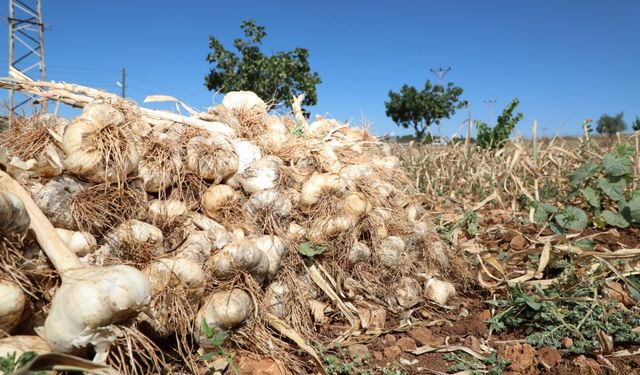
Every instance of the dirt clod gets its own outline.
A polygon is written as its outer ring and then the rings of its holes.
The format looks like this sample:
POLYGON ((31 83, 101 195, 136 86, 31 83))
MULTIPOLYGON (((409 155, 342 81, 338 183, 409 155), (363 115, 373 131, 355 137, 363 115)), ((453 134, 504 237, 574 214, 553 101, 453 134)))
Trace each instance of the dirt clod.
POLYGON ((356 358, 361 359, 366 358, 370 355, 369 350, 367 346, 363 344, 353 344, 348 347, 348 348, 350 355, 354 358, 356 358))
POLYGON ((481 343, 479 339, 474 336, 468 336, 464 341, 464 346, 465 346, 479 353, 482 352, 481 343))
POLYGON ((562 360, 562 354, 557 350, 552 349, 550 348, 544 347, 538 350, 538 354, 539 362, 547 368, 552 368, 562 360))
POLYGON ((536 350, 528 344, 517 344, 505 346, 498 352, 500 356, 510 361, 511 363, 508 368, 508 370, 515 374, 529 374, 533 375, 538 373, 537 367, 538 361, 536 355, 536 350))
POLYGON ((278 360, 270 358, 259 358, 252 356, 246 356, 239 359, 236 366, 239 373, 249 375, 291 375, 282 362, 278 360))
POLYGON ((396 344, 396 345, 400 347, 403 351, 407 352, 411 352, 415 350, 417 347, 416 342, 417 341, 410 337, 403 337, 399 339, 398 340, 396 344))
POLYGON ((516 250, 521 250, 526 248, 528 244, 528 242, 525 237, 519 234, 517 235, 511 239, 510 244, 511 249, 516 250))
POLYGON ((385 359, 393 361, 399 358, 402 352, 402 349, 398 346, 392 346, 384 349, 384 355, 385 359))

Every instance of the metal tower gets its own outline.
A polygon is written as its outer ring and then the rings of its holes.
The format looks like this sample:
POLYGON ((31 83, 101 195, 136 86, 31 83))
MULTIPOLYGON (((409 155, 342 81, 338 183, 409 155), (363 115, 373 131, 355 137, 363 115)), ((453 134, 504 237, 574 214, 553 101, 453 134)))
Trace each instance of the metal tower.
POLYGON ((446 68, 448 69, 440 68, 436 70, 432 69, 429 70, 437 76, 439 85, 443 86, 443 81, 445 76, 451 69, 451 67, 446 68))
POLYGON ((498 101, 494 99, 489 99, 483 101, 486 105, 487 103, 488 117, 488 125, 491 125, 493 109, 494 104, 498 101))
MULTIPOLYGON (((9 74, 15 70, 17 74, 22 74, 34 79, 45 80, 44 45, 43 37, 44 31, 44 24, 42 23, 41 0, 9 0, 9 15, 8 19, 9 29, 9 74), (39 77, 36 75, 39 69, 39 77)), ((33 101, 34 97, 10 90, 9 93, 9 108, 13 112, 22 105, 33 101)), ((42 102, 42 106, 46 109, 46 102, 42 102)))

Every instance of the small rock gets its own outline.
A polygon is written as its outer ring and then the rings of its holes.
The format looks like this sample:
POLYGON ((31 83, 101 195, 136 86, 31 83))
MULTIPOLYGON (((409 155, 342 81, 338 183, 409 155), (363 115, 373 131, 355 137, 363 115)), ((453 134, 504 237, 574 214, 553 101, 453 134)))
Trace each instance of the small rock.
POLYGON ((399 361, 400 364, 405 365, 411 366, 416 364, 419 363, 419 360, 415 359, 409 360, 410 359, 401 358, 399 361))
POLYGON ((396 341, 397 341, 396 337, 391 334, 386 334, 384 337, 384 339, 389 346, 395 345, 396 341))
POLYGON ((396 346, 392 346, 384 349, 384 356, 387 360, 391 360, 393 361, 400 357, 402 350, 400 347, 396 346))
POLYGON ((465 346, 469 348, 478 353, 481 353, 482 351, 481 343, 479 339, 474 336, 468 336, 464 341, 464 346, 465 346))
POLYGON ((519 234, 512 238, 510 242, 510 247, 515 250, 521 250, 526 248, 528 244, 528 242, 525 237, 519 234))
POLYGON ((411 352, 417 349, 416 341, 410 337, 405 337, 399 338, 396 344, 398 346, 404 351, 407 352, 411 352))
POLYGON ((348 347, 349 352, 353 358, 358 359, 364 359, 369 357, 370 355, 369 350, 367 346, 362 344, 353 344, 348 347))
POLYGON ((417 341, 418 344, 422 346, 439 347, 444 345, 444 338, 439 336, 435 336, 431 330, 427 328, 423 327, 415 327, 408 331, 408 335, 412 338, 417 341))
POLYGON ((566 349, 567 349, 573 346, 573 339, 569 337, 564 337, 562 340, 562 347, 566 349))
POLYGON ((549 369, 552 368, 559 363, 562 359, 562 354, 557 350, 552 349, 547 347, 543 347, 538 350, 539 361, 549 369))
POLYGON ((227 358, 223 357, 219 357, 214 360, 210 362, 210 366, 215 370, 218 371, 223 371, 227 368, 229 363, 227 358))

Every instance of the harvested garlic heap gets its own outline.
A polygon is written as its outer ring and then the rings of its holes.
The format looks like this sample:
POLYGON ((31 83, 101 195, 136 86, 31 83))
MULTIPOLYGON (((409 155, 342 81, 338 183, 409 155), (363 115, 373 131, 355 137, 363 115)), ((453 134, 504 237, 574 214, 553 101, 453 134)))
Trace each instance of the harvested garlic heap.
POLYGON ((0 330, 15 334, 0 341, 0 353, 12 345, 40 352, 50 349, 107 362, 124 373, 155 373, 164 367, 196 369, 198 345, 207 350, 212 349, 201 322, 216 330, 235 330, 230 345, 263 355, 280 349, 294 372, 309 371, 309 363, 296 358, 295 344, 313 355, 303 339, 323 341, 316 327, 340 316, 331 312, 340 309, 346 316, 377 304, 395 314, 429 301, 444 305, 456 293, 452 284, 443 279, 450 262, 448 249, 426 218, 426 213, 408 189, 397 158, 387 154, 383 144, 365 130, 321 118, 308 124, 299 108, 302 97, 294 98, 292 117, 270 115, 266 104, 252 92, 226 93, 222 104, 187 118, 138 108, 134 103, 87 88, 49 84, 44 88, 57 88, 57 100, 84 107, 81 115, 69 122, 48 114, 26 119, 0 137, 7 156, 0 180, 0 233, 5 251, 10 247, 21 277, 0 276, 0 330), (61 279, 27 295, 20 286, 20 279, 38 279, 33 271, 48 267, 45 254, 61 279), (46 319, 22 319, 26 306, 35 306, 35 296, 46 302, 46 319), (164 356, 158 346, 175 345, 177 354, 164 356), (117 353, 138 353, 124 361, 117 353), (288 327, 308 337, 293 336, 288 327), (73 89, 85 96, 73 96, 73 89))

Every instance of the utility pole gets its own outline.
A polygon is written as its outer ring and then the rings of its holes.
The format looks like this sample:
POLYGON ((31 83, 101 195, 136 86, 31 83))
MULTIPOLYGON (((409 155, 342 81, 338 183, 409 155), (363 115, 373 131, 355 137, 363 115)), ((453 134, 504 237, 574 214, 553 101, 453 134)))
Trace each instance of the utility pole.
POLYGON ((121 85, 122 91, 121 95, 124 99, 125 98, 126 88, 126 72, 125 67, 122 67, 122 76, 121 85))
POLYGON ((494 104, 498 101, 494 99, 488 99, 490 100, 486 100, 482 101, 486 104, 487 104, 488 112, 488 125, 491 125, 492 117, 492 113, 494 104))
MULTIPOLYGON (((444 86, 443 84, 445 75, 451 70, 451 66, 446 69, 442 68, 436 69, 438 70, 432 69, 430 69, 431 72, 435 74, 438 79, 438 85, 442 86, 444 91, 444 86)), ((438 123, 438 136, 442 141, 442 134, 441 125, 442 124, 438 123)))
MULTIPOLYGON (((45 80, 44 45, 43 37, 44 31, 44 25, 42 21, 41 0, 9 0, 9 15, 8 19, 9 29, 9 76, 22 75, 34 79, 45 80), (37 68, 39 72, 39 78, 32 73, 37 68)), ((9 107, 12 113, 21 106, 27 103, 34 102, 35 96, 20 93, 9 90, 9 107)), ((46 100, 41 102, 42 108, 46 110, 46 100)))

